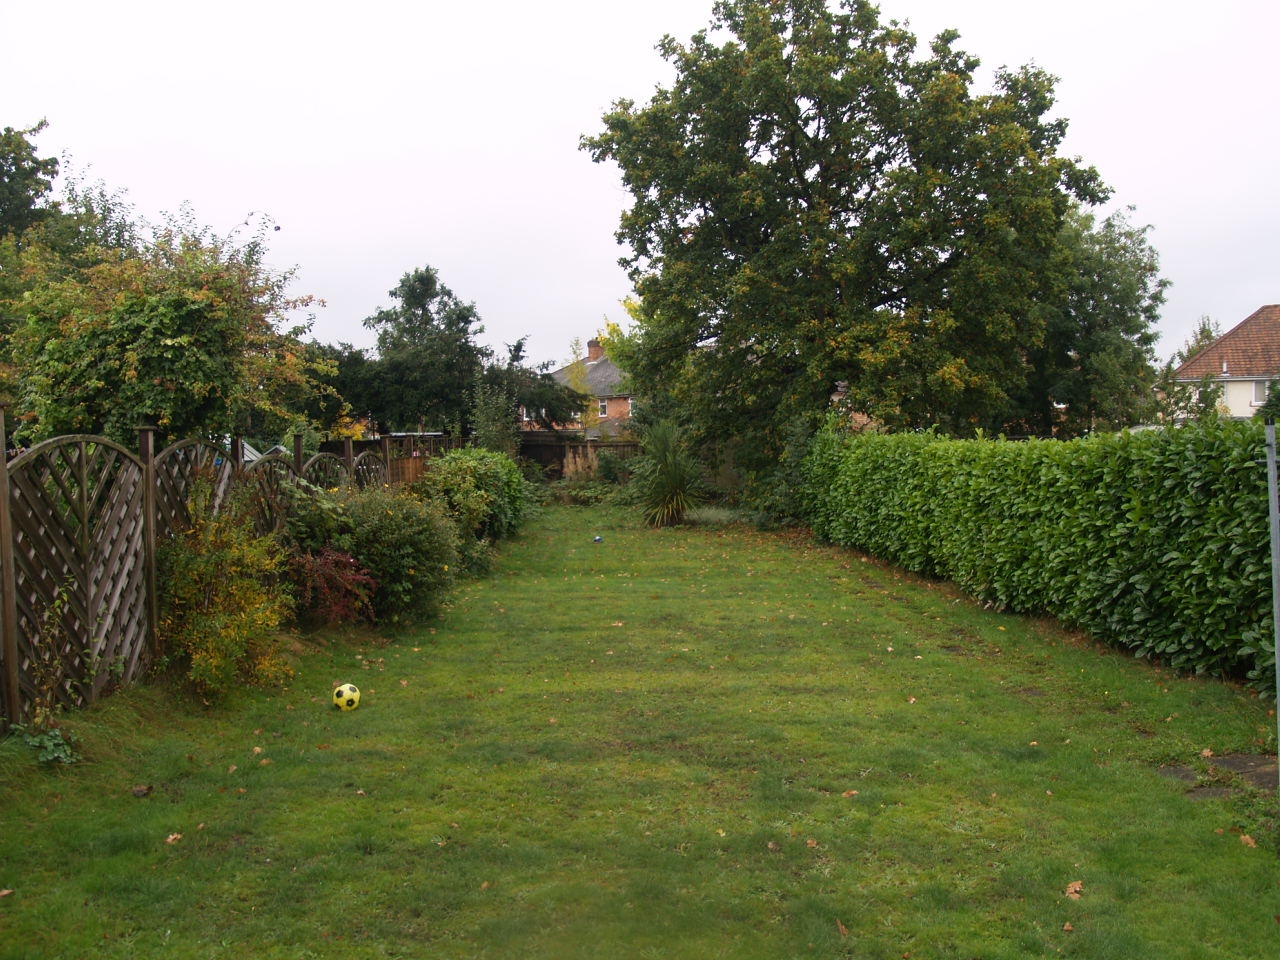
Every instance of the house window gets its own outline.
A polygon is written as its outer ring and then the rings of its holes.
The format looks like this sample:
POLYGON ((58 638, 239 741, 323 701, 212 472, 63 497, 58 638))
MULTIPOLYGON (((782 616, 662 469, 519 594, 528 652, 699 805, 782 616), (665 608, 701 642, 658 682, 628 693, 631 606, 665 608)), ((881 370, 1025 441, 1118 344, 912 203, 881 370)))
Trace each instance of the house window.
POLYGON ((601 417, 607 417, 608 415, 607 399, 598 399, 598 415, 601 417))
POLYGON ((1265 404, 1268 397, 1270 382, 1262 380, 1255 380, 1252 385, 1253 389, 1252 406, 1260 406, 1265 404))

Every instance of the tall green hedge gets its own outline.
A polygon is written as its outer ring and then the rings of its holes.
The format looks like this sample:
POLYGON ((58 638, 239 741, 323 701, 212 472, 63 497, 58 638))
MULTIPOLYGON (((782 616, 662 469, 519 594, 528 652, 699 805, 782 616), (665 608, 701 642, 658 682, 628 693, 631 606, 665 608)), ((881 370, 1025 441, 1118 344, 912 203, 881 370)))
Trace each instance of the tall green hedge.
POLYGON ((1264 428, 1256 422, 1214 421, 1164 429, 1096 436, 1069 442, 950 441, 931 434, 850 434, 833 426, 819 433, 805 464, 807 519, 822 538, 865 551, 916 572, 951 580, 975 597, 1014 611, 1048 614, 1139 655, 1159 659, 1179 669, 1242 677, 1270 690, 1275 667, 1272 619, 1264 428))

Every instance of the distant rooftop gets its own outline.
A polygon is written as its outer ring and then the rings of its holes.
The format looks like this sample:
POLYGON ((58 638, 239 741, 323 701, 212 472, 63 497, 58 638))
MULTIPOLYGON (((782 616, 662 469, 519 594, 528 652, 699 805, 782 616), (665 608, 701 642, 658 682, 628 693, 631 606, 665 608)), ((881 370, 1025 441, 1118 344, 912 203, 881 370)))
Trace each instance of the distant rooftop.
POLYGON ((1207 376, 1218 378, 1263 379, 1280 378, 1280 305, 1272 304, 1260 308, 1179 367, 1174 376, 1179 380, 1199 380, 1207 376))

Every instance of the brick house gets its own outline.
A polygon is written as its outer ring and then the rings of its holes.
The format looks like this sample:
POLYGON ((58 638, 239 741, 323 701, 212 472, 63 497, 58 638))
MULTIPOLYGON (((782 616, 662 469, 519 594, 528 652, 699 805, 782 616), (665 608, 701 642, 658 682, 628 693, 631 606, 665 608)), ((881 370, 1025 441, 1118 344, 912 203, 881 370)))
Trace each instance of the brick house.
POLYGON ((1176 369, 1173 379, 1180 383, 1196 384, 1208 377, 1223 387, 1223 401, 1232 417, 1249 418, 1265 403, 1271 381, 1280 379, 1280 305, 1267 305, 1260 308, 1176 369))
MULTIPOLYGON (((591 438, 614 437, 627 432, 632 411, 633 397, 626 383, 626 376, 607 356, 599 340, 593 338, 587 342, 587 356, 551 373, 552 377, 559 383, 589 394, 592 406, 588 420, 587 436, 591 438)), ((580 419, 571 423, 556 425, 562 428, 583 429, 583 423, 580 419)), ((524 413, 525 429, 538 429, 537 422, 524 413)))

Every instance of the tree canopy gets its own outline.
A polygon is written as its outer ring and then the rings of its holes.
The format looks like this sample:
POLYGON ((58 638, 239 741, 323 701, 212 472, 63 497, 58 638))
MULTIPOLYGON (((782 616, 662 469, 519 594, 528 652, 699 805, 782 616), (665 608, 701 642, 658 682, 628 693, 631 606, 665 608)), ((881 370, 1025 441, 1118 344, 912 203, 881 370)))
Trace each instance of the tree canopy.
POLYGON ((39 158, 32 138, 47 126, 43 119, 36 126, 26 129, 4 128, 0 135, 0 237, 17 237, 58 208, 49 196, 59 169, 57 158, 39 158))
POLYGON ((15 305, 21 321, 10 337, 11 360, 20 374, 17 391, 18 435, 29 442, 65 433, 95 433, 129 443, 141 423, 152 423, 166 439, 244 435, 256 425, 267 435, 279 435, 302 419, 292 400, 318 389, 313 377, 318 367, 299 339, 306 325, 288 327, 284 317, 310 299, 289 299, 285 292, 291 277, 265 268, 261 238, 241 247, 188 226, 174 225, 159 231, 140 251, 100 250, 97 262, 83 270, 36 245, 23 253, 31 285, 15 305))
POLYGON ((474 303, 464 303, 440 280, 437 269, 427 266, 407 272, 389 293, 394 305, 381 309, 364 320, 364 326, 376 332, 378 363, 364 373, 376 378, 369 393, 377 397, 377 408, 371 411, 384 429, 400 430, 441 429, 466 422, 466 393, 488 358, 488 351, 473 340, 484 330, 474 303))
POLYGON ((1098 224, 1091 215, 1078 209, 1069 212, 1060 232, 1057 247, 1046 263, 1037 320, 1043 336, 1027 346, 1025 386, 1011 389, 1012 406, 1006 424, 1010 431, 1042 436, 1073 437, 1096 430, 1153 422, 1157 417, 1156 374, 1153 349, 1157 336, 1154 328, 1168 283, 1158 275, 1158 256, 1147 240, 1148 228, 1133 226, 1126 211, 1115 212, 1098 224))
POLYGON ((481 408, 488 432, 493 430, 500 400, 513 427, 518 426, 518 410, 522 405, 549 426, 582 403, 581 397, 554 381, 545 367, 529 367, 524 356, 525 338, 507 346, 507 356, 498 358, 492 349, 474 341, 483 330, 475 304, 462 302, 440 279, 437 269, 426 266, 407 272, 389 294, 395 303, 368 316, 363 325, 377 333, 376 350, 361 350, 346 344, 319 349, 336 362, 337 371, 331 382, 357 416, 368 417, 384 430, 474 430, 481 408))
POLYGON ((876 7, 863 0, 842 0, 834 10, 823 0, 721 0, 709 27, 684 44, 665 37, 658 49, 675 67, 676 79, 643 106, 620 99, 603 118, 604 130, 581 141, 596 162, 615 161, 633 200, 616 233, 643 309, 631 369, 640 390, 676 396, 704 437, 738 437, 740 454, 764 465, 774 461, 794 423, 821 417, 838 391, 850 409, 891 427, 937 426, 957 433, 999 426, 1018 411, 1016 395, 1025 392, 1029 351, 1044 345, 1051 318, 1040 306, 1069 287, 1053 268, 1068 220, 1079 206, 1101 202, 1109 193, 1095 170, 1059 153, 1067 123, 1051 117, 1055 78, 1032 66, 996 71, 992 93, 973 91, 977 58, 954 48, 958 33, 945 31, 917 58, 915 37, 898 22, 881 23, 876 7))

